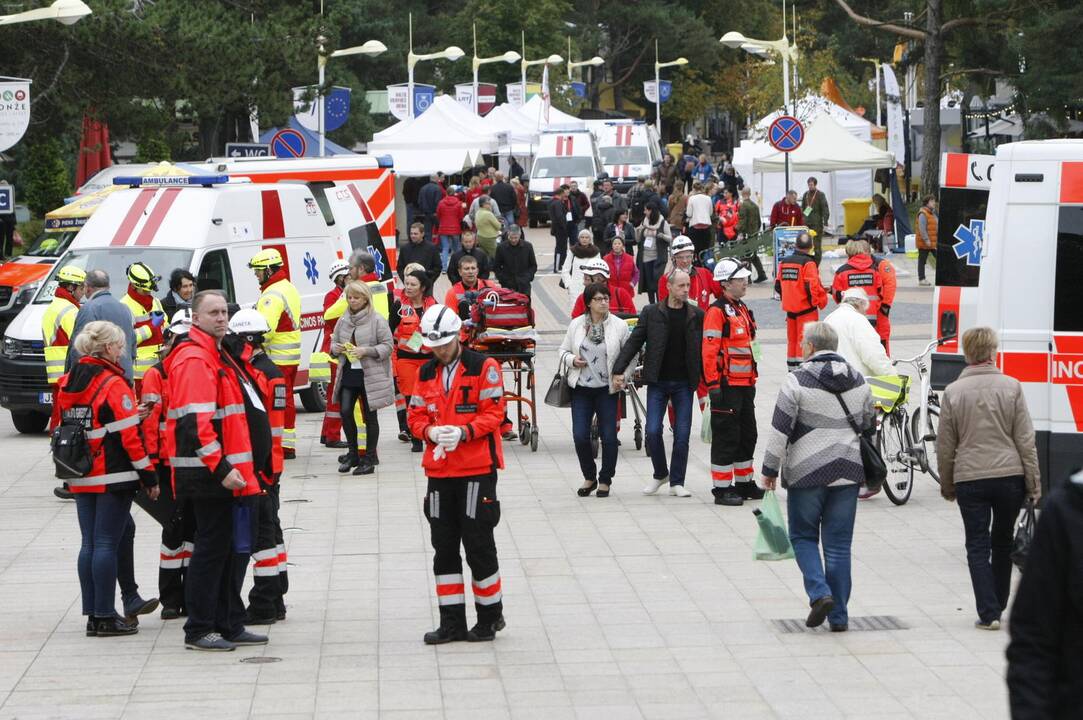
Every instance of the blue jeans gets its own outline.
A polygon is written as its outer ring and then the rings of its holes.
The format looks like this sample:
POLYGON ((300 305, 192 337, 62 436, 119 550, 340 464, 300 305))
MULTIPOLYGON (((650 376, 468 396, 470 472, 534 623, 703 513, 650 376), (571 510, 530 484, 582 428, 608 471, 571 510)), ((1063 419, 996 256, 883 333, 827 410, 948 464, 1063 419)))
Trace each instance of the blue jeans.
POLYGON ((694 390, 686 381, 658 381, 647 386, 646 417, 646 443, 653 467, 653 477, 659 481, 669 475, 670 485, 684 485, 688 457, 694 390), (668 472, 662 430, 663 419, 671 402, 674 409, 674 443, 668 472))
POLYGON ((848 623, 847 606, 851 591, 851 548, 859 487, 855 484, 842 486, 789 489, 787 496, 789 535, 810 603, 830 594, 835 605, 827 617, 831 624, 840 625, 848 623), (823 558, 821 562, 820 543, 823 547, 823 558))
POLYGON ((572 431, 575 449, 584 479, 588 481, 596 480, 601 484, 611 484, 614 476, 617 457, 617 395, 610 393, 608 387, 591 388, 574 386, 571 390, 571 401, 572 431), (598 419, 598 427, 601 445, 602 465, 598 473, 591 444, 591 432, 592 420, 596 415, 598 419))
POLYGON ((460 235, 439 235, 441 246, 441 257, 443 272, 447 273, 450 255, 458 251, 461 248, 460 235))
POLYGON ((122 603, 125 610, 139 598, 137 585, 134 574, 134 540, 136 529, 134 520, 129 512, 126 524, 117 551, 117 580, 121 591, 122 603))
POLYGON ((115 617, 115 593, 118 570, 118 549, 129 526, 130 510, 134 493, 124 492, 80 493, 75 494, 77 513, 82 537, 77 566, 81 589, 83 614, 100 618, 115 617))
POLYGON ((1010 555, 1014 536, 1014 527, 1025 498, 1025 481, 1021 475, 977 480, 955 484, 957 500, 964 526, 967 558, 979 619, 986 624, 999 619, 1008 602, 1011 584, 1012 564, 1010 555))
POLYGON ((511 224, 516 224, 515 221, 516 211, 512 210, 501 213, 505 223, 505 231, 511 224))

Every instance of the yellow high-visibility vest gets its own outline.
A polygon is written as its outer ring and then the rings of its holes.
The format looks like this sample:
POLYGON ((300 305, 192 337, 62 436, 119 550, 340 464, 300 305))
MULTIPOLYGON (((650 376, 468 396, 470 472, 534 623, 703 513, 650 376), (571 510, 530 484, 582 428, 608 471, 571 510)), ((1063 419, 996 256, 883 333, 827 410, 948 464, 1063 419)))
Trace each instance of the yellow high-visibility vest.
POLYGON ((875 406, 886 412, 891 412, 897 404, 907 404, 910 384, 910 377, 903 375, 879 375, 865 378, 870 390, 875 406))
POLYGON ((48 384, 56 384, 64 373, 66 358, 79 306, 62 297, 55 297, 46 310, 42 318, 42 329, 47 378, 48 384), (57 339, 62 329, 68 340, 62 345, 56 345, 57 339))
POLYGON ((301 357, 301 297, 295 286, 288 279, 281 279, 265 289, 261 295, 256 307, 266 320, 272 331, 265 336, 264 349, 275 364, 282 366, 299 365, 301 357), (287 316, 294 329, 290 331, 277 331, 283 312, 287 316))
POLYGON ((161 343, 146 344, 154 334, 153 329, 149 324, 151 312, 162 312, 164 324, 164 309, 159 298, 153 296, 151 310, 147 310, 136 300, 126 293, 120 300, 130 311, 133 317, 133 321, 136 346, 136 355, 133 365, 134 380, 141 380, 148 369, 158 362, 161 348, 161 343))

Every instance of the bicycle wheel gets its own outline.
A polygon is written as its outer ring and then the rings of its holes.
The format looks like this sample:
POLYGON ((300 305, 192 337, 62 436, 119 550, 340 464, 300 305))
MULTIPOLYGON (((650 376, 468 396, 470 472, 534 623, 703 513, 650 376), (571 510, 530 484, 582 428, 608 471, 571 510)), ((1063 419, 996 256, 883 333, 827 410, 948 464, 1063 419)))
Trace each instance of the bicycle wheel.
POLYGON ((880 450, 887 467, 887 475, 884 485, 886 493, 893 504, 902 505, 908 501, 913 488, 913 465, 909 454, 908 424, 905 410, 901 408, 884 416, 879 434, 880 450))
POLYGON ((939 483, 939 479, 935 459, 935 447, 939 424, 939 407, 930 404, 927 410, 927 420, 924 432, 919 429, 920 413, 915 413, 911 419, 911 435, 915 448, 918 452, 918 457, 922 470, 931 476, 939 483))

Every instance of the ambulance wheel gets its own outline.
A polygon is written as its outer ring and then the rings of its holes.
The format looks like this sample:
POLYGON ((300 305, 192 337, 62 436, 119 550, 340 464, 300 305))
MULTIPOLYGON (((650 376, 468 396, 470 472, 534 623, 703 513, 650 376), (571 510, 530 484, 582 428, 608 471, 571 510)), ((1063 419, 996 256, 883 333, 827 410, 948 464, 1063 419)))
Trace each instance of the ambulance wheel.
POLYGON ((13 411, 11 413, 12 420, 15 427, 18 432, 24 434, 39 434, 45 431, 49 421, 50 415, 34 411, 13 411))
POLYGON ((531 432, 530 437, 530 446, 532 452, 536 452, 538 448, 539 442, 539 432, 535 427, 531 432))
POLYGON ((299 393, 303 407, 306 412, 317 413, 324 412, 326 408, 327 385, 325 383, 317 382, 312 384, 307 388, 299 393))
POLYGON ((530 435, 531 423, 528 421, 523 421, 519 434, 519 440, 522 445, 527 445, 530 441, 530 435))

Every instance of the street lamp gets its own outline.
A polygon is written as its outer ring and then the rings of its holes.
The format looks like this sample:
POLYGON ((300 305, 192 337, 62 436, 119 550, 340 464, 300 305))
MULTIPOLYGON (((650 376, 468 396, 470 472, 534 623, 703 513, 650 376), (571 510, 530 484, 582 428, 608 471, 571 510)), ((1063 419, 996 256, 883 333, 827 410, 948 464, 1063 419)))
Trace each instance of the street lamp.
POLYGON ((656 37, 655 42, 655 61, 654 65, 655 77, 655 85, 656 127, 656 131, 661 138, 660 110, 661 102, 660 75, 660 69, 667 67, 682 66, 688 64, 688 60, 684 57, 680 57, 673 61, 665 62, 659 62, 658 47, 658 41, 656 37))
POLYGON ((558 65, 563 62, 563 58, 557 54, 553 54, 544 59, 532 60, 526 60, 525 31, 521 31, 522 45, 522 58, 520 62, 521 68, 521 79, 522 99, 525 105, 526 99, 526 76, 527 68, 531 66, 542 65, 558 65))
POLYGON ((571 61, 572 54, 571 41, 570 35, 568 38, 568 61, 567 65, 568 69, 568 78, 570 82, 573 78, 573 69, 583 67, 598 67, 604 65, 604 59, 597 55, 588 60, 576 62, 571 61))
POLYGON ((796 61, 797 51, 795 46, 791 44, 785 34, 781 39, 773 41, 748 38, 736 31, 729 31, 719 39, 723 45, 731 48, 740 49, 762 58, 766 56, 771 52, 777 53, 783 60, 783 81, 784 105, 788 110, 790 102, 790 84, 789 65, 791 61, 796 61))
POLYGON ((414 54, 412 43, 412 12, 409 17, 409 42, 408 63, 408 115, 409 119, 414 119, 414 66, 421 61, 444 59, 454 62, 465 56, 465 52, 457 46, 450 46, 441 51, 425 54, 414 54))
POLYGON ((473 90, 473 110, 476 116, 479 114, 479 68, 481 65, 499 62, 504 62, 510 64, 520 61, 521 57, 518 52, 509 50, 501 55, 484 58, 479 58, 477 54, 476 23, 473 26, 473 44, 474 50, 472 64, 473 90))
POLYGON ((386 46, 381 42, 376 40, 369 40, 362 45, 336 50, 329 55, 325 54, 324 48, 327 38, 321 35, 317 38, 318 48, 318 75, 317 102, 319 150, 319 157, 325 157, 324 105, 325 101, 323 89, 325 78, 325 68, 328 58, 342 57, 360 54, 370 56, 376 56, 387 50, 386 46))
POLYGON ((50 6, 5 16, 0 16, 0 25, 4 25, 41 20, 55 20, 65 25, 72 25, 93 12, 82 0, 56 0, 50 6))

